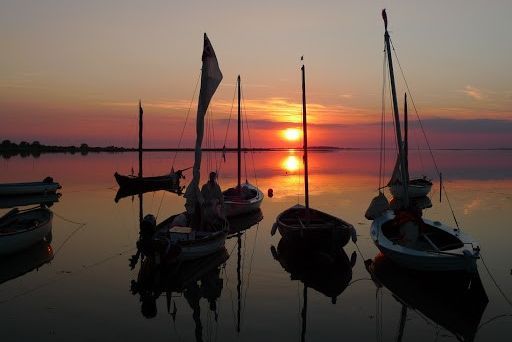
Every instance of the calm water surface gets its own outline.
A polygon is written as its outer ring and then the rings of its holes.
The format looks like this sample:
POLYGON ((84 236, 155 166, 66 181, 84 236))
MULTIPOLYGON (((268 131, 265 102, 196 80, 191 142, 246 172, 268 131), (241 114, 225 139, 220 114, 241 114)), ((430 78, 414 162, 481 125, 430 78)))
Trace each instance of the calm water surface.
MULTIPOLYGON (((156 278, 146 281, 151 297, 156 298, 156 311, 149 314, 142 306, 141 299, 146 295, 139 274, 141 262, 132 271, 128 264, 138 238, 138 198, 126 198, 115 204, 116 188, 113 172, 129 173, 131 168, 137 169, 137 154, 42 155, 38 158, 13 158, 0 160, 0 182, 38 180, 50 175, 63 185, 61 200, 50 208, 54 213, 51 251, 45 246, 26 252, 25 257, 0 261, 0 324, 2 341, 36 340, 41 341, 138 341, 142 340, 205 341, 301 341, 395 341, 438 341, 472 337, 467 329, 473 329, 478 341, 509 341, 512 333, 512 309, 497 289, 480 260, 478 264, 480 277, 489 300, 480 319, 470 323, 448 303, 438 301, 429 289, 394 274, 378 288, 365 268, 364 259, 372 259, 379 253, 369 238, 370 221, 364 219, 364 213, 378 186, 378 151, 349 151, 341 152, 311 153, 310 200, 312 206, 343 218, 354 224, 358 232, 360 253, 352 242, 336 255, 310 255, 281 243, 279 234, 271 236, 270 231, 276 217, 281 211, 298 202, 303 202, 299 152, 266 152, 254 154, 254 169, 250 153, 247 160, 247 172, 252 183, 256 172, 258 186, 266 193, 270 187, 274 192, 273 198, 266 197, 262 205, 263 220, 240 235, 227 240, 226 247, 229 257, 221 256, 193 266, 192 280, 168 294, 156 278), (27 270, 29 263, 42 264, 39 268, 9 280, 5 280, 27 270), (133 281, 139 285, 139 293, 132 294, 133 281), (466 334, 456 329, 466 325, 466 334)), ((512 151, 436 151, 436 156, 445 178, 450 198, 461 227, 480 242, 485 263, 506 296, 512 299, 512 228, 507 218, 512 209, 512 151)), ((183 209, 184 199, 173 194, 157 192, 144 195, 144 212, 157 215, 158 221, 183 209)), ((145 157, 145 175, 157 175, 168 171, 173 155, 169 153, 148 153, 145 157)), ((439 204, 439 185, 436 178, 432 196, 433 208, 427 210, 424 216, 454 224, 445 199, 439 204)), ((223 188, 234 185, 236 178, 236 156, 228 153, 226 164, 220 164, 220 183, 223 188)), ((433 175, 426 156, 417 160, 411 173, 433 175)), ((189 153, 179 153, 175 167, 183 168, 193 165, 193 156, 189 153)), ((204 169, 216 167, 214 153, 204 155, 204 169)), ((443 278, 433 280, 443 285, 443 278)))

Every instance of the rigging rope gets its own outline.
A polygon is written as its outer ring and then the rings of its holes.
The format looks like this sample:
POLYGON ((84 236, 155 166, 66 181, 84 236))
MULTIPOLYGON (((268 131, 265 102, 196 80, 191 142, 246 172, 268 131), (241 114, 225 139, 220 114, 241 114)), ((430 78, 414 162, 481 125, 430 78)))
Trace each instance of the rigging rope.
POLYGON ((485 262, 482 254, 480 254, 480 258, 489 276, 500 293, 509 305, 510 306, 512 307, 512 302, 507 296, 501 288, 490 271, 490 270, 486 264, 485 262))
MULTIPOLYGON (((412 104, 416 115, 422 132, 430 153, 433 162, 438 176, 439 176, 440 172, 435 158, 428 139, 425 132, 423 125, 418 113, 417 109, 415 105, 414 99, 410 90, 398 57, 393 43, 390 38, 390 40, 393 52, 397 61, 403 79, 412 104)), ((452 214, 452 216, 458 229, 460 229, 457 219, 455 215, 453 207, 447 193, 447 191, 443 181, 441 185, 446 199, 452 214)))
MULTIPOLYGON (((243 93, 242 94, 242 105, 245 122, 249 141, 249 145, 252 162, 253 169, 256 187, 258 187, 258 179, 257 179, 255 163, 254 158, 254 152, 250 133, 249 124, 248 125, 249 120, 248 120, 246 108, 243 93)), ((244 158, 245 160, 245 155, 244 158)), ((247 179, 247 174, 246 177, 247 179)))
MULTIPOLYGON (((226 148, 226 144, 229 130, 232 114, 233 109, 235 100, 237 87, 235 85, 231 107, 229 115, 228 122, 227 126, 224 140, 223 145, 223 157, 225 163, 226 157, 225 159, 226 148)), ((220 163, 219 168, 219 174, 222 167, 222 163, 220 163)))
POLYGON ((193 101, 195 97, 201 74, 201 70, 200 70, 196 83, 194 90, 193 95, 190 102, 189 108, 187 112, 186 119, 182 130, 180 136, 177 148, 174 155, 172 163, 172 168, 174 168, 176 158, 180 148, 183 137, 184 132, 187 124, 193 101))

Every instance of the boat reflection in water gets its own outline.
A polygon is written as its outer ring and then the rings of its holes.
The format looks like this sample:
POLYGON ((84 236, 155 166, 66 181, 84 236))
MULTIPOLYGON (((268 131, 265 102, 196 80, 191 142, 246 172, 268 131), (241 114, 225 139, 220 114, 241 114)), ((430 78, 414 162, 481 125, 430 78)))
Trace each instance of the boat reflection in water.
POLYGON ((0 260, 0 284, 24 275, 34 270, 37 270, 44 265, 52 261, 54 257, 54 252, 49 242, 41 241, 40 242, 18 253, 7 256, 3 256, 0 260))
POLYGON ((137 280, 131 280, 131 291, 133 295, 139 295, 142 315, 147 318, 154 318, 157 314, 157 299, 164 293, 168 312, 174 321, 177 313, 176 302, 172 303, 173 293, 182 294, 193 312, 192 316, 195 323, 195 335, 197 341, 203 341, 202 334, 203 327, 200 314, 200 300, 204 298, 209 302, 209 309, 213 312, 216 322, 218 317, 217 306, 217 300, 220 296, 223 288, 223 280, 220 276, 221 268, 229 256, 225 248, 220 251, 205 257, 164 267, 156 264, 153 258, 145 258, 140 264, 137 280))
POLYGON ((247 214, 228 218, 229 225, 229 229, 228 238, 231 236, 236 235, 243 232, 259 223, 263 219, 263 215, 262 210, 258 208, 257 210, 247 214))
POLYGON ((402 268, 380 253, 372 260, 366 260, 365 265, 377 286, 378 290, 383 287, 387 288, 402 306, 401 318, 397 340, 401 340, 405 327, 407 312, 408 308, 416 311, 438 325, 443 327, 454 335, 459 341, 474 341, 484 311, 488 303, 488 298, 479 276, 478 272, 473 273, 455 272, 426 272, 409 270, 402 268))
POLYGON ((307 244, 284 238, 281 238, 276 249, 273 245, 271 248, 272 255, 290 275, 291 280, 298 280, 302 282, 304 286, 303 293, 303 307, 301 313, 302 322, 301 337, 301 341, 305 341, 307 322, 307 289, 311 288, 327 297, 331 298, 331 303, 336 304, 337 298, 347 287, 352 279, 352 269, 356 262, 358 256, 355 252, 351 255, 350 259, 342 248, 327 250, 312 248, 307 244))

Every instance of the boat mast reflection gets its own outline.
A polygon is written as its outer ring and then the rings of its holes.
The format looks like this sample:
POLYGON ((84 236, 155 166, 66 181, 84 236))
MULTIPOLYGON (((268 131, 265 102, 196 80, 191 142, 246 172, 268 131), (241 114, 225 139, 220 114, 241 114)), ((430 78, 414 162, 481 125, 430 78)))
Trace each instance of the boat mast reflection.
POLYGON ((284 238, 281 238, 276 249, 273 245, 270 250, 273 256, 290 275, 291 280, 298 280, 303 283, 303 307, 301 311, 301 341, 306 341, 307 315, 307 304, 308 288, 311 288, 331 299, 332 304, 336 304, 337 298, 348 286, 352 278, 352 268, 356 264, 357 256, 355 252, 351 255, 350 259, 341 247, 333 249, 321 249, 313 248, 305 243, 301 243, 284 238))

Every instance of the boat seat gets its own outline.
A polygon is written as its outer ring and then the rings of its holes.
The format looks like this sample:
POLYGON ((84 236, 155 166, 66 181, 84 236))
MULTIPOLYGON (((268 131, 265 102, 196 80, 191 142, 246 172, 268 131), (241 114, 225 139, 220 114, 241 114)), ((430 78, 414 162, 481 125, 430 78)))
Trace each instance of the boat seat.
POLYGON ((168 230, 170 239, 172 241, 182 241, 191 240, 195 238, 195 233, 192 228, 188 227, 180 226, 174 226, 168 230))

